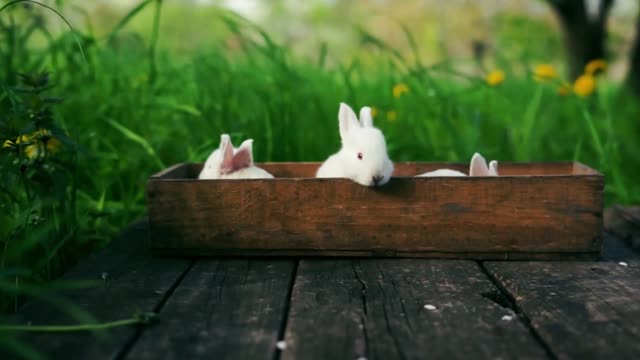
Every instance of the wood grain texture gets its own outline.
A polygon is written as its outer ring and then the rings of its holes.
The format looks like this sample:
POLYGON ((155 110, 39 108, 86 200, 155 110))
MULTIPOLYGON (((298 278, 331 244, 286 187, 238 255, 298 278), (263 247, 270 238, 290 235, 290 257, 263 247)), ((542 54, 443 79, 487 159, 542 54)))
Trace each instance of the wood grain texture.
POLYGON ((474 359, 521 358, 544 358, 545 353, 510 309, 501 306, 481 294, 497 291, 475 262, 407 259, 383 260, 343 260, 315 259, 301 260, 293 291, 285 339, 287 347, 282 354, 283 359, 356 359, 363 356, 369 359, 402 359, 451 358, 468 359, 471 353, 474 359), (511 321, 501 320, 504 315, 515 316, 511 321), (435 306, 435 310, 424 309, 427 304, 435 306))
MULTIPOLYGON (((511 294, 517 305, 529 320, 533 328, 556 356, 561 359, 578 359, 582 358, 597 359, 628 359, 637 358, 640 353, 640 275, 640 265, 638 261, 626 260, 627 267, 611 261, 599 262, 489 262, 484 264, 491 274, 506 291, 511 294)), ((629 256, 620 252, 614 252, 613 256, 629 256)))
POLYGON ((287 260, 252 260, 229 259, 225 260, 200 260, 176 290, 162 311, 162 321, 146 330, 127 357, 129 359, 157 359, 161 353, 163 359, 272 359, 276 351, 276 345, 280 329, 286 316, 286 307, 296 262, 287 260))
MULTIPOLYGON (((436 257, 469 257, 483 259, 521 259, 597 257, 600 252, 602 223, 603 179, 600 175, 566 175, 574 170, 574 163, 524 165, 514 164, 501 165, 501 170, 516 172, 534 169, 539 172, 556 175, 447 178, 394 178, 382 188, 363 187, 347 179, 327 179, 293 178, 245 180, 207 180, 151 178, 147 185, 147 197, 151 228, 151 245, 155 254, 206 255, 313 255, 436 257)), ((397 164, 397 166, 425 170, 434 164, 397 164)), ((297 174, 306 173, 314 164, 296 164, 297 174)), ((271 164, 284 169, 281 173, 292 171, 294 164, 271 164)))
MULTIPOLYGON (((531 163, 522 163, 500 162, 500 174, 506 176, 538 176, 542 175, 549 176, 578 175, 601 175, 598 171, 578 162, 531 163)), ((315 162, 282 162, 278 163, 261 163, 255 164, 271 173, 277 178, 313 178, 321 163, 315 162)), ((394 177, 409 177, 442 168, 449 168, 467 173, 470 165, 461 163, 421 162, 402 162, 394 164, 394 177)), ((157 179, 196 179, 204 164, 188 163, 182 163, 175 165, 152 176, 157 179)))
MULTIPOLYGON (((107 280, 104 285, 95 288, 67 291, 57 294, 88 311, 101 322, 114 321, 131 317, 137 312, 153 312, 180 276, 188 269, 191 261, 183 259, 162 259, 150 257, 144 240, 147 235, 147 226, 145 222, 136 225, 102 251, 92 255, 65 275, 62 279, 71 280, 101 280, 102 274, 106 274, 107 280)), ((17 339, 53 359, 113 359, 135 335, 136 327, 120 327, 101 331, 102 338, 88 332, 62 333, 24 333, 17 339)), ((3 318, 3 323, 43 325, 68 324, 77 324, 77 321, 47 301, 30 301, 24 305, 17 315, 9 318, 3 318)), ((9 355, 5 356, 0 355, 4 359, 13 358, 9 355)))

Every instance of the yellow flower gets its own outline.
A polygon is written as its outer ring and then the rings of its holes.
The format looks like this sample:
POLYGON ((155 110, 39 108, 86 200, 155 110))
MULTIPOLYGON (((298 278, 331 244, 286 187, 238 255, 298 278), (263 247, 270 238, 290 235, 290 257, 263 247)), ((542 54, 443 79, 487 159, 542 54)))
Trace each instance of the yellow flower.
POLYGON ((594 91, 596 86, 595 79, 591 74, 583 74, 574 81, 573 88, 574 92, 578 95, 584 97, 591 95, 594 91))
POLYGON ((550 64, 540 64, 535 66, 534 71, 534 80, 542 82, 553 79, 557 77, 557 74, 555 68, 550 64))
POLYGON ((500 84, 504 81, 505 77, 505 75, 503 71, 499 70, 494 70, 490 72, 489 72, 486 77, 486 82, 491 86, 496 86, 500 84))
POLYGON ((586 64, 585 69, 585 74, 589 74, 592 75, 597 73, 597 72, 606 70, 607 66, 607 62, 605 60, 601 59, 595 59, 586 64))
POLYGON ((371 107, 371 115, 372 117, 376 117, 378 113, 378 111, 376 107, 371 107))
POLYGON ((393 110, 387 112, 387 117, 388 121, 393 122, 397 121, 397 112, 393 110))
POLYGON ((53 153, 57 151, 61 144, 61 142, 56 138, 52 136, 50 131, 46 129, 39 129, 30 134, 17 137, 15 141, 7 140, 4 142, 3 147, 8 147, 12 148, 20 144, 25 144, 24 151, 27 158, 31 159, 53 153))
POLYGON ((570 94, 571 92, 571 85, 567 83, 565 83, 559 87, 557 91, 560 96, 566 96, 570 94))
POLYGON ((57 139, 52 137, 43 141, 39 140, 34 143, 25 147, 25 154, 27 158, 32 159, 36 157, 46 156, 47 154, 51 154, 56 152, 60 145, 60 141, 57 139))
POLYGON ((34 135, 21 135, 14 140, 16 141, 8 139, 3 143, 3 147, 6 148, 11 148, 18 144, 24 143, 28 143, 34 135))
POLYGON ((403 83, 399 83, 394 86, 392 90, 393 94, 393 95, 395 98, 399 98, 403 94, 409 92, 409 89, 407 85, 403 83))

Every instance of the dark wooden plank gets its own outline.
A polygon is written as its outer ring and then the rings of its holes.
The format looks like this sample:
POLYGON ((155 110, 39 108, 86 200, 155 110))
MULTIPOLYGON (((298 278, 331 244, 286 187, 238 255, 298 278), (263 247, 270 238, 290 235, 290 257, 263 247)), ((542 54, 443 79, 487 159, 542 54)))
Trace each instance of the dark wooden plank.
POLYGON ((160 353, 164 359, 272 359, 276 351, 276 345, 286 314, 286 308, 295 269, 295 262, 291 260, 250 260, 200 260, 176 290, 162 311, 162 321, 146 330, 127 357, 131 359, 157 359, 160 353))
POLYGON ((640 264, 638 256, 618 240, 606 235, 603 254, 607 261, 593 262, 488 262, 483 264, 498 283, 510 296, 530 322, 532 327, 549 349, 560 359, 601 358, 637 358, 640 353, 640 264))
POLYGON ((368 188, 346 179, 255 179, 233 180, 150 180, 147 186, 152 248, 157 253, 215 255, 222 253, 253 255, 280 251, 279 255, 294 254, 343 255, 393 256, 411 254, 438 257, 446 253, 461 258, 544 258, 548 253, 552 256, 583 254, 595 256, 600 252, 602 224, 602 176, 579 176, 477 177, 435 178, 395 178, 382 188, 368 188))
MULTIPOLYGON (((63 278, 67 280, 100 280, 104 273, 107 277, 107 281, 97 288, 68 291, 64 291, 60 295, 89 312, 101 322, 113 321, 131 317, 137 312, 148 312, 156 310, 178 280, 188 269, 193 262, 187 259, 152 258, 148 253, 147 242, 148 231, 146 222, 142 222, 130 228, 121 236, 101 251, 91 256, 67 273, 63 278)), ((103 359, 114 358, 136 334, 137 329, 133 327, 120 327, 102 331, 100 338, 91 332, 58 333, 23 333, 18 339, 51 358, 103 359)), ((62 324, 76 324, 77 320, 72 318, 47 302, 38 300, 26 303, 17 315, 3 319, 4 323, 41 325, 62 324)))
POLYGON ((379 359, 469 358, 470 353, 474 359, 519 358, 544 358, 545 352, 511 310, 503 307, 481 294, 497 294, 497 290, 475 262, 407 259, 399 260, 342 260, 315 259, 301 261, 293 291, 285 339, 288 347, 282 353, 283 359, 356 359, 360 357, 379 359), (501 320, 506 315, 513 316, 513 320, 501 320), (435 310, 426 309, 425 305, 435 305, 435 310))

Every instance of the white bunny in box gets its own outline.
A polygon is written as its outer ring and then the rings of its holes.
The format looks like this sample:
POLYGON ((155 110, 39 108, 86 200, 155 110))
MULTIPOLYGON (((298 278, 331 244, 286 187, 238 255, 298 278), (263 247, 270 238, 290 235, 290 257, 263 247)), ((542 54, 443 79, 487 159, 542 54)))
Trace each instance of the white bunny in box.
POLYGON ((197 179, 229 179, 260 178, 274 178, 271 174, 253 164, 252 146, 253 140, 250 139, 243 141, 239 148, 235 149, 228 134, 222 134, 219 148, 213 151, 207 159, 197 179))
MULTIPOLYGON (((469 171, 469 176, 498 176, 498 164, 496 160, 492 160, 487 167, 486 160, 480 154, 476 152, 472 157, 470 164, 469 171)), ((461 172, 456 170, 448 169, 440 169, 428 172, 416 176, 419 177, 426 177, 467 176, 467 174, 461 172)))
POLYGON ((339 120, 339 130, 342 146, 338 152, 330 156, 317 170, 316 177, 321 178, 348 178, 364 186, 381 186, 388 182, 394 169, 392 161, 388 158, 385 138, 381 131, 374 127, 370 107, 362 107, 359 120, 354 111, 346 103, 341 103, 338 116, 339 120))

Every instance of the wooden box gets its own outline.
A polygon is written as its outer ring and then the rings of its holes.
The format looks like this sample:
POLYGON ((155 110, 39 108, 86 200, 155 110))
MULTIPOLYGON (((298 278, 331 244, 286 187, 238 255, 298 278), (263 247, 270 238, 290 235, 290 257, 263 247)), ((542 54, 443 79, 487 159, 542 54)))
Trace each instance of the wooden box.
POLYGON ((263 256, 350 256, 419 257, 494 259, 589 259, 599 257, 601 241, 604 179, 600 173, 580 163, 500 163, 500 177, 461 177, 415 178, 416 174, 445 167, 466 172, 467 165, 438 163, 396 163, 394 175, 388 184, 378 188, 365 187, 346 179, 313 179, 318 163, 265 163, 257 165, 274 174, 276 179, 196 180, 202 164, 177 164, 151 177, 147 184, 147 197, 150 226, 150 247, 155 255, 202 256, 210 255, 263 256))

